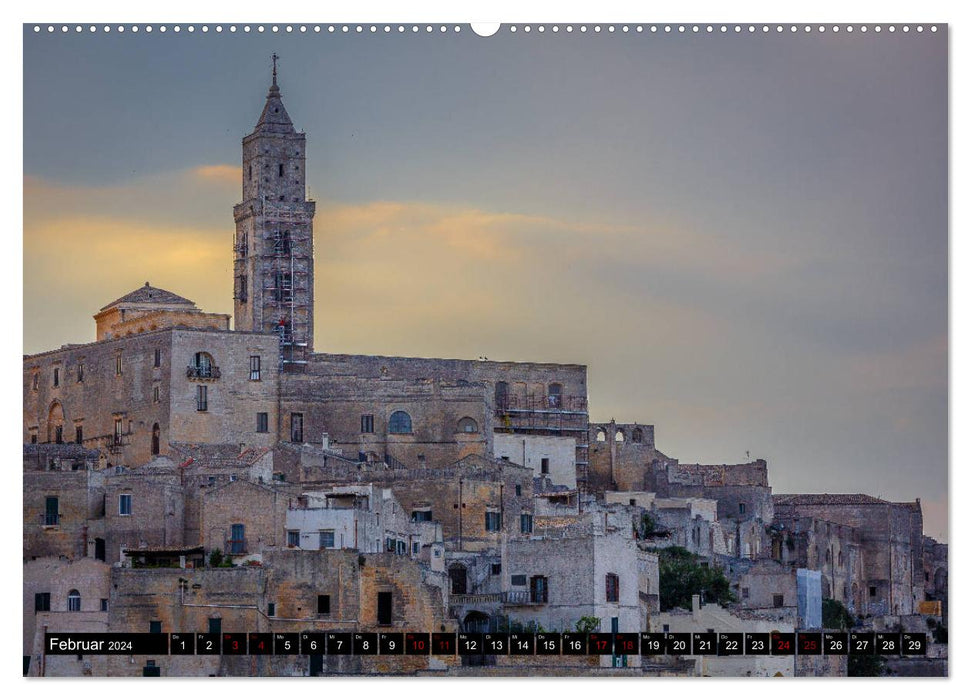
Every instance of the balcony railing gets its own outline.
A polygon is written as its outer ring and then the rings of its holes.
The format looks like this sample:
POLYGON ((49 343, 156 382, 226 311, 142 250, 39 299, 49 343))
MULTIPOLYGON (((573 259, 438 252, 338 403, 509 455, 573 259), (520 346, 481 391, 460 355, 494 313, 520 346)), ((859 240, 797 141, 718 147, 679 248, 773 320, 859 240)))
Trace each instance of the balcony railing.
POLYGON ((548 599, 545 591, 507 591, 502 594, 504 603, 512 605, 543 605, 547 603, 548 599))
POLYGON ((208 365, 202 365, 198 366, 190 365, 186 367, 186 375, 188 379, 206 380, 219 379, 221 375, 219 367, 208 365))
POLYGON ((508 413, 525 412, 544 412, 587 413, 587 398, 583 396, 567 396, 561 395, 539 396, 517 396, 511 395, 496 396, 496 413, 500 415, 508 413))
POLYGON ((489 593, 487 594, 454 594, 450 595, 449 600, 450 604, 457 606, 478 605, 482 605, 490 603, 497 603, 504 602, 504 593, 489 593))

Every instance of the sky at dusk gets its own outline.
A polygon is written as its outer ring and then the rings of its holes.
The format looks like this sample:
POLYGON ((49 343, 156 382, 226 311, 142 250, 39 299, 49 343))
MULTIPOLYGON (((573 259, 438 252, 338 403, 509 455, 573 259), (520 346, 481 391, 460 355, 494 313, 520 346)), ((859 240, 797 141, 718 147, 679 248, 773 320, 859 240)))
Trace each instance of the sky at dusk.
POLYGON ((317 35, 24 33, 24 353, 95 340, 92 313, 146 281, 190 298, 207 311, 232 313, 232 207, 240 198, 241 139, 257 122, 270 80, 270 53, 278 52, 282 97, 297 128, 307 132, 308 191, 315 201, 316 345, 317 351, 587 363, 591 419, 655 424, 658 449, 684 462, 731 463, 765 457, 774 492, 862 492, 893 500, 922 499, 926 533, 947 540, 948 390, 947 32, 747 34, 500 33, 485 39, 464 28, 459 34, 317 35))

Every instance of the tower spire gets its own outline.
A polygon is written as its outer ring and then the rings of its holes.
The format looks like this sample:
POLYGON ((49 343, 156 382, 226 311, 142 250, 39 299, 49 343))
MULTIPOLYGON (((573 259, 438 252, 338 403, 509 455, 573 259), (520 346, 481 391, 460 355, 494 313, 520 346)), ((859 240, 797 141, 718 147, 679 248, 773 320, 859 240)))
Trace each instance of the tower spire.
POLYGON ((272 82, 267 95, 264 108, 256 127, 256 132, 294 133, 294 129, 291 121, 283 105, 281 94, 278 84, 278 74, 277 65, 279 57, 275 52, 271 55, 272 65, 272 82))

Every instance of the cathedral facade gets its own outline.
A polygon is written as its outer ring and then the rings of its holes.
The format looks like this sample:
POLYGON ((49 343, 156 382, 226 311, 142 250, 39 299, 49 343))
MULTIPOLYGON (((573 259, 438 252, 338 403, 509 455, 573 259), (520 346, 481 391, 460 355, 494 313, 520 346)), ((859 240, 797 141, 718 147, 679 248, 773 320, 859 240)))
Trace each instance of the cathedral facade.
POLYGON ((274 66, 271 85, 254 131, 242 139, 242 201, 234 207, 234 314, 232 331, 227 316, 202 312, 190 300, 147 283, 97 312, 97 341, 24 357, 24 442, 40 444, 74 443, 101 451, 109 464, 136 465, 169 453, 173 443, 206 443, 265 447, 280 443, 325 445, 356 461, 417 468, 443 467, 469 455, 495 457, 494 435, 515 436, 519 450, 537 454, 538 472, 546 453, 561 455, 566 448, 581 487, 586 481, 588 434, 586 367, 582 365, 387 357, 314 352, 314 202, 306 198, 306 135, 296 130, 284 105, 274 66))

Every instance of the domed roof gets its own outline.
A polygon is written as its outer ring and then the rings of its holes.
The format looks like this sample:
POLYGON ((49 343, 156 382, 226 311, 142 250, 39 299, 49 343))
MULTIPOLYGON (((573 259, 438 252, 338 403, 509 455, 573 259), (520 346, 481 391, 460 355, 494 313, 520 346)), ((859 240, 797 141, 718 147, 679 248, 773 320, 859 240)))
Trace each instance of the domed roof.
POLYGON ((169 291, 151 286, 147 281, 144 286, 138 288, 105 306, 100 311, 104 311, 112 307, 123 305, 156 305, 164 307, 179 306, 195 308, 194 302, 169 291))

